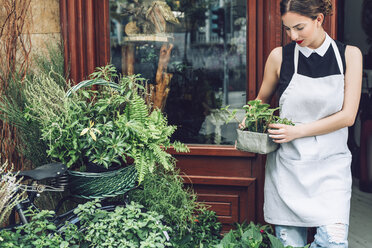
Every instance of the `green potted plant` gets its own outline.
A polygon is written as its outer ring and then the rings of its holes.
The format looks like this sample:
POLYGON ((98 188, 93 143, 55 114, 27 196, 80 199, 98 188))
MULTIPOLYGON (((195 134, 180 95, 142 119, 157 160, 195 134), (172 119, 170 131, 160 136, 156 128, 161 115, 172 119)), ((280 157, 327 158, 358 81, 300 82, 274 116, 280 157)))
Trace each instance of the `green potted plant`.
MULTIPOLYGON (((279 123, 291 125, 295 125, 291 121, 285 118, 281 118, 275 115, 275 111, 280 108, 270 108, 270 105, 264 103, 260 100, 250 100, 242 107, 245 111, 244 125, 237 130, 237 137, 236 148, 240 150, 262 154, 266 154, 276 150, 278 148, 278 144, 273 142, 269 136, 267 132, 269 124, 274 123, 279 123)), ((229 105, 222 109, 228 112, 229 116, 225 122, 229 122, 234 118, 238 123, 242 123, 242 120, 238 120, 235 115, 237 110, 229 111, 229 105)))
POLYGON ((170 142, 170 137, 177 127, 168 124, 164 115, 157 109, 150 111, 150 107, 146 102, 147 94, 143 85, 144 79, 136 75, 122 77, 116 74, 116 69, 111 65, 99 68, 88 79, 66 90, 56 86, 49 86, 35 88, 31 85, 27 93, 35 97, 29 97, 35 100, 27 107, 26 115, 30 118, 38 120, 41 126, 42 137, 48 145, 47 153, 52 158, 66 164, 69 168, 72 188, 74 193, 84 197, 95 198, 102 196, 111 196, 122 193, 133 186, 134 179, 141 183, 147 173, 153 172, 156 166, 160 166, 167 170, 174 169, 174 158, 165 150, 171 146, 180 151, 187 151, 187 146, 178 142, 170 142), (47 88, 54 88, 52 94, 43 89, 47 88), (100 171, 92 171, 91 168, 100 168, 100 171), (118 185, 123 187, 123 190, 117 190, 118 185), (51 95, 57 99, 50 99, 51 95))

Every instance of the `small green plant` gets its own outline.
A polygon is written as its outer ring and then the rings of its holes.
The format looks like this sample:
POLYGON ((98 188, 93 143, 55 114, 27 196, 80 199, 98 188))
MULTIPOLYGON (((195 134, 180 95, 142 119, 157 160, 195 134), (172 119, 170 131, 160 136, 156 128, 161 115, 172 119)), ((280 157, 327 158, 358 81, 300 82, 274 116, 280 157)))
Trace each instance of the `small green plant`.
MULTIPOLYGON (((284 246, 278 238, 273 235, 273 229, 268 225, 255 225, 252 221, 248 225, 244 223, 242 225, 238 224, 236 230, 230 230, 230 232, 226 234, 219 244, 212 247, 219 248, 294 248, 290 246, 284 246)), ((307 248, 310 246, 308 245, 303 248, 307 248)))
POLYGON ((129 191, 129 200, 137 202, 145 206, 146 209, 157 212, 164 216, 164 221, 167 225, 172 226, 172 239, 182 237, 187 234, 188 234, 194 219, 195 212, 201 207, 199 203, 196 202, 196 195, 191 190, 184 188, 183 179, 179 176, 178 171, 165 171, 159 168, 152 174, 147 174, 139 189, 129 191))
MULTIPOLYGON (((262 133, 267 133, 268 125, 272 123, 280 123, 288 125, 295 125, 291 121, 285 118, 281 118, 273 114, 280 108, 270 108, 270 105, 264 103, 260 100, 253 100, 246 102, 248 103, 242 107, 245 111, 245 116, 244 125, 241 129, 245 131, 257 132, 262 133)), ((242 123, 242 120, 238 120, 235 115, 236 115, 237 110, 230 111, 228 106, 225 107, 221 110, 226 111, 229 113, 229 117, 227 118, 226 123, 230 122, 234 118, 238 123, 242 123)))
POLYGON ((199 210, 192 224, 188 234, 184 235, 181 239, 173 241, 173 247, 192 248, 196 247, 200 248, 207 247, 211 247, 219 243, 221 239, 221 235, 220 233, 222 228, 222 224, 218 220, 215 212, 204 208, 199 210))
POLYGON ((229 233, 227 233, 218 245, 214 246, 216 248, 238 248, 242 247, 257 248, 267 248, 271 247, 268 235, 273 232, 271 226, 267 225, 255 225, 252 221, 248 224, 244 223, 240 225, 241 224, 236 224, 236 230, 231 229, 229 233))
POLYGON ((85 204, 79 205, 75 212, 79 217, 85 240, 89 242, 89 247, 97 247, 101 248, 106 247, 120 247, 141 248, 156 247, 160 248, 165 247, 169 247, 170 243, 167 241, 168 237, 168 232, 170 232, 171 228, 163 224, 162 219, 163 217, 156 212, 152 211, 143 211, 143 206, 137 203, 132 202, 124 207, 117 206, 114 211, 107 211, 100 209, 101 205, 98 201, 92 201, 85 204))
POLYGON ((77 248, 82 247, 83 235, 78 230, 77 225, 67 225, 62 235, 56 232, 57 227, 50 220, 54 215, 54 211, 43 210, 39 212, 28 210, 27 215, 32 217, 31 222, 19 227, 14 231, 4 230, 0 231, 0 248, 14 248, 18 247, 27 248, 77 248))

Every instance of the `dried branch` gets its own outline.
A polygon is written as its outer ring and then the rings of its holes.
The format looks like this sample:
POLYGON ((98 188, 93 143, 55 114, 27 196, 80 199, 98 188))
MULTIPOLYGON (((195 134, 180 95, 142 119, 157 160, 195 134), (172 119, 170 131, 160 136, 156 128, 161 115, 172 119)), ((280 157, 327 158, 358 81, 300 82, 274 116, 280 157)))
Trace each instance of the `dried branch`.
POLYGON ((20 184, 20 178, 17 182, 16 176, 10 173, 11 172, 6 172, 6 168, 8 167, 8 163, 6 161, 4 164, 0 165, 0 224, 2 224, 7 218, 7 217, 12 209, 21 199, 21 194, 17 194, 17 188, 20 184))
MULTIPOLYGON (((2 13, 3 20, 0 20, 0 94, 5 97, 10 83, 24 80, 30 67, 31 61, 30 56, 31 48, 30 27, 32 22, 31 7, 30 9, 31 0, 0 0, 0 10, 2 13)), ((1 162, 7 160, 18 169, 23 168, 23 158, 17 149, 17 142, 19 142, 17 135, 16 128, 6 122, 0 121, 0 144, 1 162)))

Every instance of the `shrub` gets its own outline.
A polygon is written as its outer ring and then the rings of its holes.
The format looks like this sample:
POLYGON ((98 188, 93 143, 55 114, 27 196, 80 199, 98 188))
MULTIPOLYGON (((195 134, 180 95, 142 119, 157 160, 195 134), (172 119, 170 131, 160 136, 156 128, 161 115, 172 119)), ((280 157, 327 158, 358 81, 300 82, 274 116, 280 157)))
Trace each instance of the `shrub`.
MULTIPOLYGON (((272 235, 273 231, 270 225, 255 225, 252 221, 248 225, 244 223, 242 225, 238 224, 236 230, 230 230, 224 237, 218 245, 212 246, 215 248, 275 248, 294 248, 290 246, 284 246, 279 239, 272 235)), ((308 245, 303 248, 307 248, 310 246, 308 245)))
POLYGON ((68 225, 64 231, 63 235, 55 232, 57 227, 50 220, 54 215, 54 211, 43 210, 39 212, 28 210, 27 215, 32 217, 31 222, 19 227, 14 231, 4 230, 0 231, 0 247, 3 248, 56 248, 80 248, 83 237, 75 225, 68 225))
POLYGON ((196 195, 190 190, 185 189, 183 185, 183 179, 179 176, 178 171, 170 172, 165 172, 164 170, 158 169, 152 174, 147 175, 140 188, 129 192, 129 200, 136 201, 145 206, 145 208, 150 210, 155 211, 164 216, 164 222, 170 226, 172 226, 173 231, 172 233, 172 237, 178 236, 182 236, 189 232, 189 230, 194 219, 194 215, 201 205, 196 202, 196 195))
POLYGON ((82 82, 65 92, 63 88, 57 86, 57 82, 49 78, 44 80, 51 82, 44 87, 35 87, 30 85, 26 92, 29 98, 34 100, 28 105, 27 114, 30 119, 40 121, 42 137, 48 145, 48 155, 54 159, 60 161, 68 166, 84 170, 87 163, 91 162, 105 168, 115 165, 119 165, 126 161, 128 157, 134 160, 139 183, 143 180, 146 173, 151 173, 157 165, 171 171, 174 167, 174 158, 164 150, 172 146, 178 151, 188 151, 187 146, 178 142, 171 142, 170 137, 177 127, 168 124, 166 117, 157 109, 151 111, 144 98, 143 78, 138 75, 118 76, 115 69, 111 64, 97 69, 91 76, 92 79, 82 82), (91 85, 100 85, 99 90, 91 90, 91 85), (118 81, 117 85, 114 81, 118 81))
POLYGON ((219 243, 221 238, 221 233, 222 224, 218 220, 215 212, 207 209, 203 209, 199 210, 187 234, 177 239, 173 239, 173 246, 176 247, 188 248, 203 247, 210 247, 219 243))
POLYGON ((96 200, 82 205, 79 205, 75 212, 79 217, 85 240, 89 242, 89 246, 98 248, 105 247, 124 247, 141 248, 156 247, 160 248, 167 247, 171 244, 167 240, 169 231, 172 229, 162 223, 162 216, 153 211, 143 211, 143 206, 137 203, 132 202, 124 207, 118 206, 111 212, 100 209, 101 205, 96 200))

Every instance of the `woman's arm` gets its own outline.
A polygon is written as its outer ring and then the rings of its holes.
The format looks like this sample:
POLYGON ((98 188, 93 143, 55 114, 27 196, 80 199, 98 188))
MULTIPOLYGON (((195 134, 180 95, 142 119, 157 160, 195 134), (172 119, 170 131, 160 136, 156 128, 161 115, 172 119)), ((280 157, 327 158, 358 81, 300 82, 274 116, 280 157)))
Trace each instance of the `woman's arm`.
POLYGON ((283 143, 288 142, 294 139, 309 136, 320 135, 332 132, 345 127, 352 126, 354 123, 357 113, 361 94, 362 74, 362 55, 359 49, 353 46, 347 46, 345 52, 346 66, 345 79, 344 100, 342 110, 330 116, 313 122, 295 126, 291 126, 280 124, 272 124, 268 127, 273 128, 269 130, 270 135, 276 143, 283 143))
POLYGON ((271 100, 271 98, 275 91, 279 79, 280 71, 282 60, 282 47, 278 47, 274 49, 273 49, 270 54, 265 65, 263 80, 258 94, 256 99, 261 100, 265 103, 269 103, 271 100))

